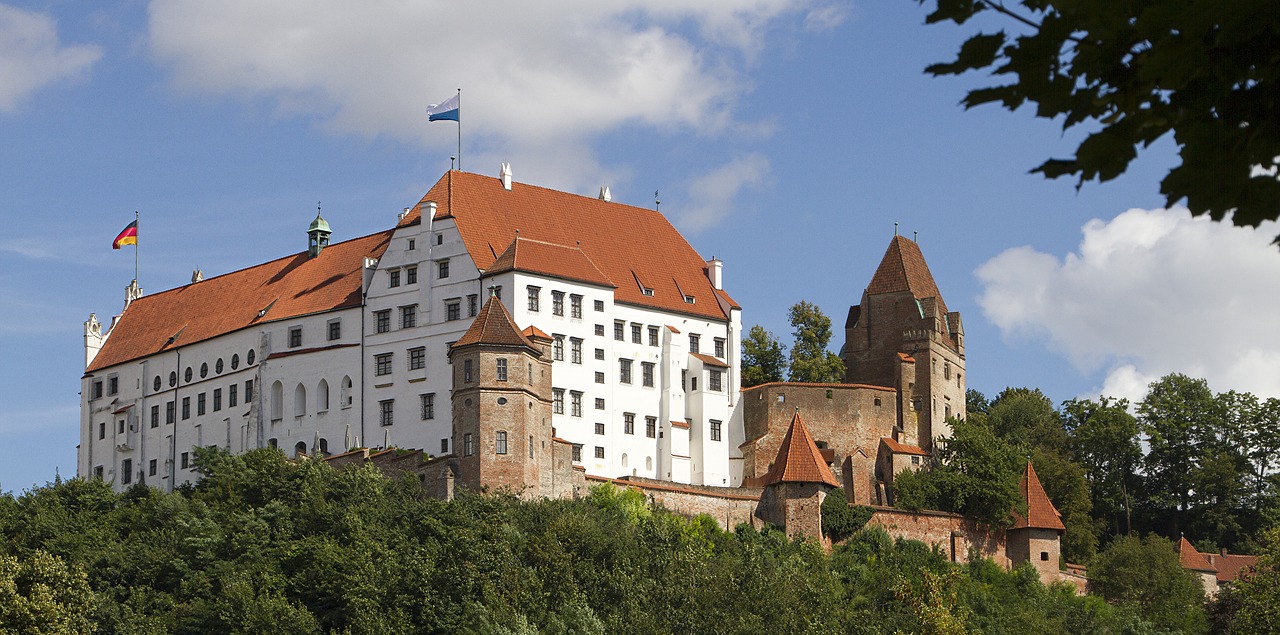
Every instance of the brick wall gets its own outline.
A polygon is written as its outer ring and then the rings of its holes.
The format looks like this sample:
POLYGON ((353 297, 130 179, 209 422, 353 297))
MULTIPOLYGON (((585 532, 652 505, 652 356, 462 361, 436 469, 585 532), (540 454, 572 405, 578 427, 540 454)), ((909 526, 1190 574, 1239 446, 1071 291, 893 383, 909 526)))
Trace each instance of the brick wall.
POLYGON ((953 562, 967 562, 970 547, 976 547, 980 554, 1007 568, 1011 565, 1006 550, 1006 536, 1002 530, 996 529, 989 532, 979 526, 974 520, 955 514, 932 511, 913 512, 887 507, 875 507, 873 516, 868 524, 884 528, 891 536, 921 541, 930 545, 939 545, 953 562))
POLYGON ((755 514, 762 490, 758 488, 735 488, 678 484, 637 477, 614 479, 592 476, 586 476, 587 486, 607 482, 622 487, 635 489, 672 512, 688 517, 705 514, 715 519, 722 529, 731 530, 739 524, 745 523, 758 528, 762 526, 762 522, 755 514))

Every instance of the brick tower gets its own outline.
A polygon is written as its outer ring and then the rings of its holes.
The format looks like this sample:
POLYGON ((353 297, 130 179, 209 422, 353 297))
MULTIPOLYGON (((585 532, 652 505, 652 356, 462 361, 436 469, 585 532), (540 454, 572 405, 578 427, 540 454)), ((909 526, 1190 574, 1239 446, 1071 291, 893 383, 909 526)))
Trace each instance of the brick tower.
POLYGON ((764 490, 756 514, 767 522, 784 529, 788 537, 822 540, 821 505, 828 492, 840 485, 822 457, 797 408, 774 462, 763 479, 764 490))
POLYGON ((551 365, 548 349, 552 339, 533 327, 521 333, 500 300, 492 296, 483 306, 469 329, 451 348, 449 353, 453 376, 452 404, 454 453, 458 460, 458 482, 470 489, 508 490, 529 497, 550 495, 544 477, 551 475, 553 457, 551 365))
POLYGON ((845 327, 846 341, 841 353, 846 365, 846 382, 895 387, 905 384, 909 397, 905 404, 901 434, 906 443, 916 443, 927 451, 932 451, 935 438, 951 434, 946 417, 965 417, 964 338, 960 314, 948 310, 917 243, 895 235, 861 299, 861 303, 850 308, 845 327), (901 353, 914 359, 915 378, 901 376, 901 353))

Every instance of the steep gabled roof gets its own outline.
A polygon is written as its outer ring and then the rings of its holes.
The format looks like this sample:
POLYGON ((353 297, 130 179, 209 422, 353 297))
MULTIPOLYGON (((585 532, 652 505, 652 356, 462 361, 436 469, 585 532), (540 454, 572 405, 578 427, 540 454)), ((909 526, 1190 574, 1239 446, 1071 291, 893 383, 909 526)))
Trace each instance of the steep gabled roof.
POLYGON ((917 300, 936 297, 940 316, 946 316, 948 312, 932 275, 917 243, 901 236, 894 236, 881 262, 866 289, 868 295, 909 291, 917 300))
POLYGON ((174 348, 206 340, 254 325, 361 305, 363 257, 381 258, 392 232, 388 231, 329 245, 314 259, 304 252, 140 298, 130 304, 112 330, 102 348, 86 370, 91 372, 174 348))
POLYGON ((517 271, 547 275, 563 279, 588 283, 608 287, 617 287, 579 247, 572 247, 521 237, 517 237, 511 244, 485 271, 486 276, 511 271, 517 271))
POLYGON ((1017 513, 1013 529, 1029 528, 1050 529, 1065 531, 1059 513, 1049 499, 1030 462, 1028 462, 1022 479, 1020 483, 1020 491, 1028 510, 1026 518, 1017 513))
POLYGON ((1181 537, 1179 543, 1179 553, 1181 566, 1185 569, 1206 572, 1211 572, 1217 574, 1218 570, 1205 556, 1197 551, 1185 537, 1181 537))
POLYGON ((506 346, 522 346, 535 350, 539 350, 518 328, 500 300, 492 296, 484 304, 466 333, 453 344, 453 349, 472 344, 484 344, 506 346))
MULTIPOLYGON (((715 292, 705 273, 707 264, 660 212, 515 182, 507 191, 498 178, 450 170, 428 192, 421 200, 437 202, 436 219, 453 219, 472 260, 480 270, 489 270, 498 259, 498 250, 505 250, 518 236, 552 244, 574 243, 616 288, 616 301, 723 321, 727 316, 716 297, 724 299, 732 308, 740 308, 727 294, 715 292), (641 280, 654 292, 648 296, 635 280, 641 280), (693 303, 685 302, 685 293, 693 298, 693 303)), ((401 221, 400 226, 421 222, 419 204, 401 221)))
POLYGON ((829 467, 823 460, 819 450, 797 411, 783 440, 776 459, 762 480, 763 486, 781 482, 804 483, 824 483, 835 488, 839 485, 829 467))

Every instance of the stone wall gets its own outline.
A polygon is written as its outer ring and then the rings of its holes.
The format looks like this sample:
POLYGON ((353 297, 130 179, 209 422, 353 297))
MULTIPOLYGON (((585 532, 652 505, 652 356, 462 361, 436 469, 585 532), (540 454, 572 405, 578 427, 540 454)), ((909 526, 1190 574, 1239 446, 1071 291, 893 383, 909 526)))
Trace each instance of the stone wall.
POLYGON ((874 507, 874 513, 868 524, 884 528, 891 536, 921 541, 930 545, 939 545, 953 562, 967 562, 970 548, 976 547, 978 552, 1006 568, 1010 568, 1010 561, 1006 551, 1006 537, 1003 530, 995 528, 989 532, 975 521, 957 514, 933 511, 912 512, 888 507, 874 507))
POLYGON ((763 526, 763 521, 754 515, 762 493, 761 488, 738 488, 688 485, 635 477, 612 479, 594 476, 586 476, 587 486, 602 483, 611 483, 617 486, 635 489, 672 512, 689 517, 705 514, 715 519, 722 529, 731 531, 740 524, 745 523, 758 528, 763 526))

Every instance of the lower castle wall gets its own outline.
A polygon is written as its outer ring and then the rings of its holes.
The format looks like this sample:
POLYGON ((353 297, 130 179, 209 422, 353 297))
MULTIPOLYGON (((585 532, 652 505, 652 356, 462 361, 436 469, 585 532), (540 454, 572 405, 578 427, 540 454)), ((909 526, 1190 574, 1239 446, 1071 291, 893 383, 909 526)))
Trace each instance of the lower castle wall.
POLYGON ((891 536, 921 541, 930 545, 939 545, 953 562, 963 563, 968 561, 970 546, 976 547, 979 553, 1006 568, 1010 568, 1010 561, 1006 553, 1006 533, 999 529, 988 530, 979 526, 976 521, 956 514, 926 510, 917 512, 885 507, 873 507, 874 513, 867 525, 883 527, 891 536))
POLYGON ((688 485, 635 477, 614 479, 592 476, 586 476, 587 484, 610 483, 620 487, 635 489, 674 513, 689 517, 705 514, 715 519, 723 530, 732 530, 740 524, 746 523, 758 529, 764 524, 755 514, 762 490, 758 488, 740 488, 688 485))

